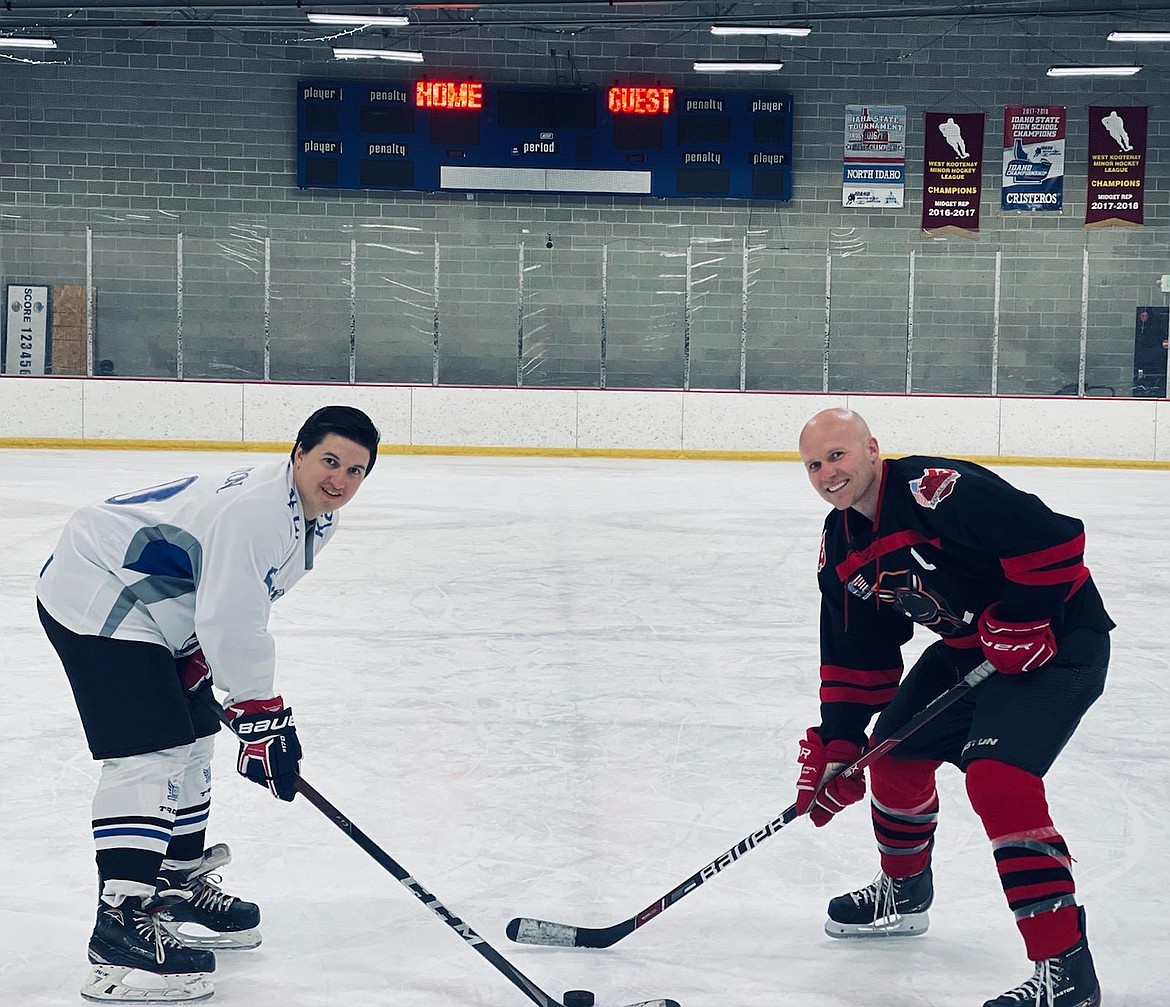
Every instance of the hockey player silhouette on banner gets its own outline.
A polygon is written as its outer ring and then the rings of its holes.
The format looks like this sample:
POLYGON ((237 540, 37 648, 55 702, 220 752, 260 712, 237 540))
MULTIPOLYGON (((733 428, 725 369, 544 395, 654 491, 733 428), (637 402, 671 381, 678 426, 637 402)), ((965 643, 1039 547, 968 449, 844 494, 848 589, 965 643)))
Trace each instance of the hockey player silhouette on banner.
POLYGON ((1123 119, 1116 110, 1111 110, 1107 116, 1103 117, 1101 121, 1113 139, 1124 153, 1133 150, 1123 119))
POLYGON ((939 124, 939 129, 946 141, 961 159, 967 159, 969 156, 964 139, 961 132, 961 127, 954 121, 953 117, 949 117, 946 121, 939 124))

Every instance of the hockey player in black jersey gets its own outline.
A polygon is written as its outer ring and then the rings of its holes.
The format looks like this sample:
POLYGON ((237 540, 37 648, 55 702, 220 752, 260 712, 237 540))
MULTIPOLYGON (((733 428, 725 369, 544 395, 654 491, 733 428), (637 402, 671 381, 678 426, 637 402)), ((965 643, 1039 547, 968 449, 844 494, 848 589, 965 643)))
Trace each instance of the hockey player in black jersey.
POLYGON ((1089 708, 1104 689, 1112 625, 1083 559, 1084 531, 1081 521, 1059 514, 982 466, 949 458, 916 456, 884 461, 864 420, 851 410, 829 409, 812 416, 800 435, 799 449, 810 483, 833 508, 824 524, 818 566, 821 607, 820 721, 801 741, 796 806, 820 826, 866 793, 862 774, 836 781, 835 773, 889 735, 985 659, 999 672, 870 766, 871 811, 882 870, 869 886, 830 900, 826 932, 832 937, 914 936, 926 931, 933 894, 931 855, 939 810, 934 773, 945 762, 963 771, 968 796, 987 833, 1003 890, 1034 969, 1032 977, 982 1007, 1097 1007, 1101 995, 1087 942, 1084 910, 1077 903, 1068 847, 1049 815, 1043 778, 1089 708), (902 649, 917 622, 939 635, 903 679, 902 649))

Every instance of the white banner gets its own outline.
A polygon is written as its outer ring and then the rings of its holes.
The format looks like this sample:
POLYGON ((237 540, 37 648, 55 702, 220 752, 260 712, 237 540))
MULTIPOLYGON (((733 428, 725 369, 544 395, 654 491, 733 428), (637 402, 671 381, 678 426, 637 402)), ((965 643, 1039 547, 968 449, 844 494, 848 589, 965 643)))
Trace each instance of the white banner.
POLYGON ((4 373, 24 375, 44 375, 48 373, 49 354, 48 339, 48 309, 49 287, 11 284, 7 286, 7 307, 3 354, 0 358, 4 373))
POLYGON ((843 171, 842 205, 876 208, 889 207, 902 207, 904 202, 905 152, 907 125, 907 106, 846 105, 843 171))

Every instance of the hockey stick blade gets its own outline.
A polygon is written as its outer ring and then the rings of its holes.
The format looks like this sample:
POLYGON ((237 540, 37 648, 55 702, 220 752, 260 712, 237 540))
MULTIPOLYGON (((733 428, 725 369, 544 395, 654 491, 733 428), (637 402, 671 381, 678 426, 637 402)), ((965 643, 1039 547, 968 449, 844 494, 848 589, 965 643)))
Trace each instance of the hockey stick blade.
POLYGON ((608 927, 597 928, 581 927, 530 918, 515 918, 507 924, 506 935, 516 943, 564 947, 608 948, 645 924, 738 859, 761 842, 798 818, 795 805, 791 805, 774 819, 708 864, 670 892, 631 918, 608 927))
POLYGON ((625 1005, 625 1007, 681 1007, 677 1001, 670 999, 655 999, 657 1000, 639 1002, 635 1004, 625 1005))
MULTIPOLYGON (((624 938, 729 866, 798 817, 794 803, 760 829, 745 838, 657 901, 627 920, 602 928, 582 927, 525 917, 511 919, 506 927, 506 936, 515 943, 561 947, 607 948, 624 938)), ((954 686, 938 696, 890 736, 869 750, 838 774, 845 779, 861 771, 957 701, 996 671, 986 660, 970 672, 954 686)))
POLYGON ((681 1007, 677 1001, 670 999, 655 999, 657 1000, 639 1002, 635 1004, 625 1005, 625 1007, 681 1007))
MULTIPOLYGON (((566 1007, 563 1003, 543 991, 466 923, 449 909, 402 866, 333 805, 298 773, 294 778, 294 789, 400 883, 429 910, 539 1007, 566 1007)), ((681 1007, 675 1000, 657 999, 630 1005, 626 1007, 681 1007)), ((209 695, 208 702, 220 720, 230 727, 230 720, 217 702, 209 695)))

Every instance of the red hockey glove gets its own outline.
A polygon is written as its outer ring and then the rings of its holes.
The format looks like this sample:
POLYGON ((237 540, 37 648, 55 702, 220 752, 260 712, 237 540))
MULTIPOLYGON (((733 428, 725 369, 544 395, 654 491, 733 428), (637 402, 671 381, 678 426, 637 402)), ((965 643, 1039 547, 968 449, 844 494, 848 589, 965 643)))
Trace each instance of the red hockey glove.
POLYGON ((237 771, 250 780, 268 788, 281 800, 292 801, 295 796, 295 779, 302 754, 291 709, 286 707, 282 698, 278 696, 268 700, 246 700, 226 708, 231 727, 241 742, 237 771))
POLYGON ((200 648, 199 649, 187 655, 176 659, 176 668, 183 686, 189 693, 195 693, 206 684, 210 685, 212 681, 212 672, 200 648))
POLYGON ((808 813, 816 827, 822 827, 847 806, 862 799, 866 791, 863 772, 859 772, 843 780, 835 779, 838 773, 864 753, 864 748, 850 741, 836 740, 824 743, 817 728, 810 728, 801 743, 798 761, 802 766, 797 785, 796 809, 798 814, 808 813))
POLYGON ((980 642, 986 659, 1001 673, 1013 675, 1032 670, 1041 666, 1056 654, 1057 647, 1049 620, 1033 620, 1025 622, 1009 622, 999 619, 995 612, 997 605, 991 605, 981 615, 978 623, 980 642))

